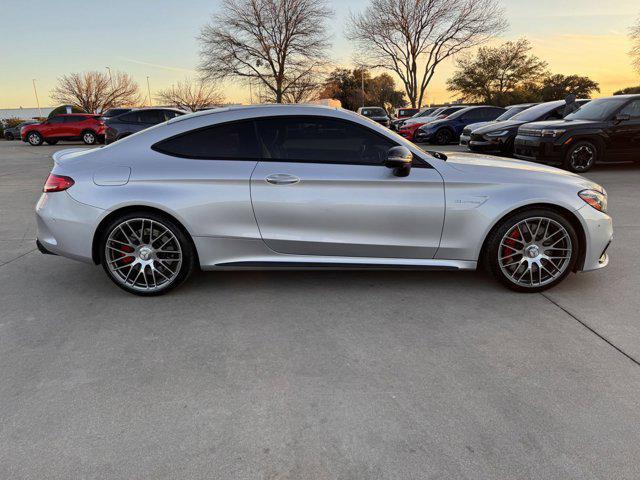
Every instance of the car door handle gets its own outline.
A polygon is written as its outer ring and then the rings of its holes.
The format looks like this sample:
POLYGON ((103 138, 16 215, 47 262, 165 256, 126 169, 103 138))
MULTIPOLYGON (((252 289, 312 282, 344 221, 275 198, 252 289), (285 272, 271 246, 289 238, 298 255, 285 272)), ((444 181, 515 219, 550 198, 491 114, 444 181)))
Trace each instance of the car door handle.
POLYGON ((289 174, 272 174, 267 176, 265 180, 269 183, 275 185, 290 185, 298 183, 301 180, 297 177, 289 174))

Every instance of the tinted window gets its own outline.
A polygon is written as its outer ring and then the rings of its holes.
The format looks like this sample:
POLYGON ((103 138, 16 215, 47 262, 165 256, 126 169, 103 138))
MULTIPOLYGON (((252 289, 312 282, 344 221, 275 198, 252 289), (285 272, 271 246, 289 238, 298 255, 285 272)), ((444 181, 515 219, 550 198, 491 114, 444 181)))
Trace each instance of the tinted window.
POLYGON ((133 112, 119 116, 117 120, 119 121, 128 122, 139 123, 140 121, 140 117, 139 112, 135 111, 133 112))
POLYGON ((623 108, 619 113, 621 114, 630 115, 631 119, 636 119, 640 118, 640 100, 634 100, 623 108))
POLYGON ((594 100, 581 107, 578 111, 564 117, 569 120, 606 120, 621 106, 628 100, 625 99, 608 98, 604 99, 594 100))
POLYGON ((209 159, 258 159, 261 155, 255 135, 255 129, 252 121, 244 121, 219 125, 191 131, 158 143, 153 148, 158 151, 171 155, 188 158, 209 159))
POLYGON ((382 164, 386 157, 388 151, 395 143, 383 136, 367 128, 354 123, 338 119, 311 117, 275 117, 257 120, 259 140, 264 157, 276 160, 327 163, 382 164))
POLYGON ((361 112, 363 116, 371 117, 374 116, 384 116, 386 115, 386 111, 384 109, 380 108, 366 108, 361 110, 361 112))
POLYGON ((565 102, 563 101, 555 101, 557 102, 552 102, 540 104, 532 107, 512 117, 513 120, 521 121, 530 122, 541 120, 545 118, 550 112, 559 107, 564 108, 565 102))
POLYGON ((458 118, 462 115, 466 113, 466 112, 469 107, 447 107, 440 110, 442 111, 437 112, 436 111, 437 115, 446 115, 450 117, 451 118, 458 118))
POLYGON ((165 121, 164 116, 161 111, 155 110, 145 110, 139 112, 139 118, 142 123, 155 124, 165 121))
POLYGON ((60 124, 65 122, 64 117, 60 116, 56 116, 48 120, 48 123, 51 124, 60 124))
POLYGON ((175 111, 171 110, 166 110, 162 111, 162 115, 163 113, 164 120, 169 120, 178 116, 182 115, 182 113, 180 112, 175 111))

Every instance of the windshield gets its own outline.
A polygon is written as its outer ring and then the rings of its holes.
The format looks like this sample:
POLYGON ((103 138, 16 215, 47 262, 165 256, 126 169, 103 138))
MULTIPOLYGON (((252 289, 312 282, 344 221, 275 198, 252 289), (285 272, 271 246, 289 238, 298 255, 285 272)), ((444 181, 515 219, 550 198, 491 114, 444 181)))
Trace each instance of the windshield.
POLYGON ((379 116, 384 116, 386 115, 386 111, 384 109, 380 108, 366 108, 362 110, 361 114, 368 117, 379 116))
POLYGON ((504 113, 497 118, 496 121, 502 121, 507 120, 528 109, 531 106, 516 106, 518 107, 514 107, 510 108, 504 113))
POLYGON ((431 116, 435 111, 440 110, 442 109, 440 108, 426 108, 421 111, 417 113, 413 116, 414 118, 427 116, 431 116))
POLYGON ((620 107, 628 100, 623 98, 617 99, 608 98, 604 99, 594 100, 583 106, 577 111, 565 117, 566 120, 606 120, 620 107))
POLYGON ((548 113, 557 108, 561 106, 566 102, 563 101, 558 101, 554 102, 549 102, 534 106, 523 111, 510 118, 515 121, 531 122, 536 121, 540 119, 545 117, 548 113))

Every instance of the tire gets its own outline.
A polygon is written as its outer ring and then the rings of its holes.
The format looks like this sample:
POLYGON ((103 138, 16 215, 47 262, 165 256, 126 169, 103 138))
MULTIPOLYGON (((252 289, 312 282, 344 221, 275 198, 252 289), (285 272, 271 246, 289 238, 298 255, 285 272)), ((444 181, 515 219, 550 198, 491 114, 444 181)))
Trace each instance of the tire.
POLYGON ((32 131, 28 133, 27 132, 26 138, 28 143, 33 146, 40 146, 43 142, 43 138, 41 134, 36 131, 32 131))
POLYGON ((45 140, 46 143, 50 145, 56 145, 58 142, 58 140, 45 140))
POLYGON ((568 170, 575 173, 584 173, 590 170, 598 160, 599 156, 599 151, 597 146, 594 142, 583 140, 585 141, 578 141, 567 150, 563 166, 568 170))
POLYGON ((485 245, 484 254, 481 260, 488 271, 500 282, 514 291, 532 293, 544 291, 560 283, 574 268, 580 253, 577 234, 570 222, 563 216, 551 210, 545 209, 533 209, 510 215, 499 223, 488 236, 485 245), (548 240, 542 240, 546 236, 548 240))
POLYGON ((452 142, 453 136, 450 130, 444 128, 439 130, 434 134, 433 139, 435 144, 440 145, 446 145, 452 142))
POLYGON ((81 137, 83 142, 87 145, 93 145, 97 143, 98 139, 98 137, 96 133, 90 130, 86 130, 82 132, 81 137))
POLYGON ((146 211, 139 211, 125 214, 110 221, 102 231, 100 242, 100 262, 107 275, 114 283, 127 292, 142 296, 153 296, 165 294, 185 281, 194 269, 196 256, 192 242, 175 221, 163 215, 146 211))
POLYGON ((5 136, 6 140, 11 141, 15 140, 15 138, 13 134, 9 132, 5 134, 5 136))

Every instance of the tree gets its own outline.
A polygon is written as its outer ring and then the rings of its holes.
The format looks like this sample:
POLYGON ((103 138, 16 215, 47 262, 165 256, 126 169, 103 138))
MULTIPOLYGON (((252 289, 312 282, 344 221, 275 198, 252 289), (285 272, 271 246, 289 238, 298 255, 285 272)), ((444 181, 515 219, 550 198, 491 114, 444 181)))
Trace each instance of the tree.
POLYGON ((113 77, 106 73, 95 71, 81 73, 74 73, 60 77, 57 85, 50 93, 51 98, 61 103, 73 105, 86 111, 95 113, 117 106, 129 106, 140 103, 139 86, 128 74, 120 72, 114 72, 113 77))
MULTIPOLYGON (((318 79, 320 77, 312 71, 300 78, 283 93, 281 103, 303 103, 317 98, 318 92, 322 85, 318 79)), ((260 83, 256 88, 258 101, 261 103, 277 103, 277 95, 271 90, 266 88, 260 83)))
POLYGON ((202 108, 218 105, 224 103, 224 95, 219 92, 215 84, 207 82, 186 79, 182 82, 178 82, 166 89, 159 91, 156 98, 159 102, 194 112, 202 108))
POLYGON ((578 98, 590 98, 592 93, 601 91, 598 83, 585 76, 573 75, 566 76, 561 74, 556 74, 545 77, 540 88, 540 101, 551 101, 563 99, 569 94, 574 94, 578 98))
POLYGON ((640 74, 640 15, 635 24, 631 27, 630 32, 630 36, 633 43, 632 49, 630 53, 632 57, 633 65, 640 74))
POLYGON ((398 107, 405 106, 406 102, 403 91, 397 90, 393 79, 387 72, 372 78, 369 71, 365 69, 357 69, 351 70, 339 68, 329 74, 321 91, 318 96, 324 98, 332 98, 338 100, 342 103, 343 108, 354 110, 364 105, 375 106, 387 106, 398 107), (364 79, 364 99, 362 86, 364 79))
POLYGON ((614 92, 614 95, 621 95, 636 94, 640 94, 640 86, 635 86, 637 87, 628 87, 614 92))
POLYGON ((326 33, 326 22, 332 13, 325 0, 223 0, 221 12, 213 16, 210 23, 203 27, 199 39, 201 46, 201 62, 199 68, 205 78, 215 80, 230 79, 243 81, 264 88, 273 98, 276 103, 285 102, 285 96, 297 88, 326 63, 329 39, 326 33))
POLYGON ((525 92, 531 91, 531 86, 545 75, 547 64, 536 56, 530 54, 532 47, 525 38, 514 42, 507 42, 497 47, 480 47, 475 57, 467 55, 457 60, 457 70, 447 82, 449 90, 458 93, 467 101, 501 105, 512 103, 516 97, 520 100, 524 100, 525 92))
POLYGON ((362 14, 352 14, 346 36, 355 43, 359 58, 371 68, 384 68, 395 72, 401 80, 412 108, 422 106, 426 90, 432 79, 438 66, 446 59, 464 50, 483 43, 507 27, 497 0, 371 0, 368 7, 362 14))

